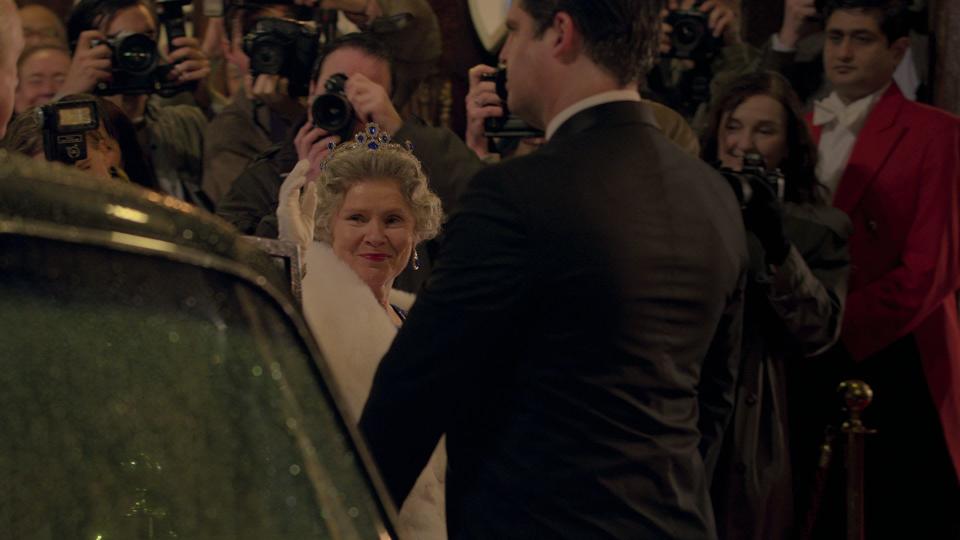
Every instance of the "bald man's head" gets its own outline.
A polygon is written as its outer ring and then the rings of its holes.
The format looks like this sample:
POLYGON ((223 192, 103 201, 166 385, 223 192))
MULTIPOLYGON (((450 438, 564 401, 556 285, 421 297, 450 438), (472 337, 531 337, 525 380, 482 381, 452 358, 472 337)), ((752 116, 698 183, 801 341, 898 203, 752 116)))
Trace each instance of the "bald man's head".
POLYGON ((12 0, 0 0, 0 138, 6 134, 6 127, 12 113, 17 83, 17 60, 24 46, 24 42, 19 15, 12 0))

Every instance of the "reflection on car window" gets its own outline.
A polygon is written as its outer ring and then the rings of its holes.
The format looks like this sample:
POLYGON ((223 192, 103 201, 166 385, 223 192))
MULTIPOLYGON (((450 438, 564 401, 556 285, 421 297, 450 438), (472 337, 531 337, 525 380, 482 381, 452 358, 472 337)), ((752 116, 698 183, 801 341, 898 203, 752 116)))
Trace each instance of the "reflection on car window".
POLYGON ((0 238, 0 417, 0 527, 5 537, 54 539, 219 538, 378 538, 383 530, 380 511, 341 424, 299 338, 269 298, 239 279, 207 269, 157 258, 64 243, 8 236, 0 238))

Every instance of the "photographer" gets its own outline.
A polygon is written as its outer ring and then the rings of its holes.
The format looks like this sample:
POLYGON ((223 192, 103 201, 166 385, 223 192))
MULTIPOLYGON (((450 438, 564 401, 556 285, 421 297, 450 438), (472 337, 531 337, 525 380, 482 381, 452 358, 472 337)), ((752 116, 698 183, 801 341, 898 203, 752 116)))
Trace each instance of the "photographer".
POLYGON ((278 74, 259 73, 254 77, 251 73, 250 57, 244 50, 244 37, 254 30, 257 22, 269 17, 292 19, 294 15, 292 6, 281 4, 249 4, 230 7, 225 15, 226 39, 222 41, 223 56, 241 75, 242 84, 229 105, 210 121, 205 139, 204 156, 203 191, 216 205, 251 161, 270 147, 283 141, 294 122, 304 114, 304 107, 300 100, 290 95, 288 78, 278 74))
POLYGON ((437 73, 437 64, 442 52, 442 39, 438 20, 428 0, 293 0, 298 4, 339 11, 362 32, 373 32, 390 49, 395 75, 392 98, 398 109, 403 109, 426 78, 437 73))
POLYGON ((666 8, 661 14, 660 61, 647 78, 645 95, 681 113, 699 134, 705 126, 707 110, 711 96, 741 75, 755 71, 760 61, 758 50, 743 42, 741 35, 741 18, 739 7, 731 0, 669 0, 666 8))
MULTIPOLYGON (((745 298, 741 367, 733 418, 726 434, 712 489, 719 538, 732 539, 788 538, 797 525, 793 517, 794 484, 791 473, 792 446, 787 415, 789 373, 803 366, 806 357, 821 354, 839 339, 849 267, 847 243, 851 228, 848 218, 825 202, 825 190, 814 173, 818 154, 799 110, 800 102, 786 80, 773 72, 751 74, 737 80, 718 97, 709 115, 709 127, 703 142, 703 160, 720 162, 741 200, 751 262, 745 298), (781 171, 780 186, 770 181, 776 177, 765 171, 746 171, 744 162, 750 152, 761 157, 768 171, 781 171)), ((806 477, 796 483, 805 487, 806 477)))
POLYGON ((209 72, 209 63, 195 38, 182 36, 173 39, 171 45, 174 49, 167 58, 168 64, 158 62, 146 75, 122 69, 116 65, 118 38, 140 33, 137 52, 146 47, 143 54, 156 53, 155 45, 159 32, 157 15, 145 0, 82 0, 74 9, 68 21, 68 38, 74 49, 73 60, 60 94, 96 91, 121 108, 137 127, 137 137, 161 189, 178 198, 202 207, 211 207, 201 189, 203 138, 206 120, 201 110, 191 106, 159 106, 153 93, 159 87, 172 92, 203 80, 209 72))
MULTIPOLYGON (((322 49, 310 85, 308 115, 294 126, 284 142, 261 156, 239 177, 217 207, 217 213, 246 234, 270 237, 277 237, 276 211, 280 186, 284 178, 302 158, 311 162, 310 176, 315 175, 329 151, 328 144, 339 142, 364 127, 367 122, 375 122, 396 141, 411 141, 431 183, 430 189, 437 194, 448 212, 456 206, 456 201, 467 180, 483 164, 449 129, 426 126, 416 119, 402 117, 391 100, 394 73, 389 49, 376 37, 365 32, 341 36, 322 49), (314 103, 319 97, 331 94, 345 98, 353 112, 352 122, 345 126, 342 134, 335 134, 314 124, 314 103), (332 92, 324 87, 336 73, 347 77, 342 89, 332 92)), ((397 282, 397 287, 414 291, 427 272, 420 271, 412 283, 404 273, 397 282)))
MULTIPOLYGON (((135 140, 128 140, 133 128, 125 116, 115 105, 103 99, 87 94, 68 95, 48 105, 25 110, 12 121, 3 142, 4 148, 33 158, 61 162, 75 167, 101 179, 127 182, 134 178, 136 182, 150 188, 155 188, 144 166, 142 153, 135 140), (78 128, 71 126, 56 126, 59 111, 67 108, 95 113, 94 124, 78 128), (61 138, 67 133, 81 136, 78 138, 61 138), (74 152, 80 152, 81 157, 72 157, 74 152)), ((71 114, 70 118, 87 118, 87 114, 71 114)))

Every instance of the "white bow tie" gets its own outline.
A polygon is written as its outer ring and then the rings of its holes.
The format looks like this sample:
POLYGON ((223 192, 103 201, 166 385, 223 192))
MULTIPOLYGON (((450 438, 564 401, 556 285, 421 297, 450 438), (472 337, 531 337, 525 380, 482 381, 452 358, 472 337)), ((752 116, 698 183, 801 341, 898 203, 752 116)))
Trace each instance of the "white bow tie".
POLYGON ((841 126, 856 131, 863 125, 870 111, 871 105, 873 100, 868 97, 847 105, 842 102, 836 94, 832 94, 825 99, 815 102, 813 121, 814 126, 824 126, 836 122, 841 126))

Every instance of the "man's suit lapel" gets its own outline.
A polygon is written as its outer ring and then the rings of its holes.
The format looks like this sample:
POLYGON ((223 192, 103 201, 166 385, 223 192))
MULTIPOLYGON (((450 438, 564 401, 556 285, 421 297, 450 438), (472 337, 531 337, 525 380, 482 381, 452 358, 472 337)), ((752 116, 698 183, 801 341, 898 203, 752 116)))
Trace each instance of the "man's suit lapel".
MULTIPOLYGON (((907 130, 906 126, 896 123, 905 99, 894 82, 870 113, 858 136, 834 198, 834 206, 848 214, 853 212, 868 187, 874 180, 889 158, 891 151, 907 130)), ((819 131, 814 135, 819 142, 819 131)))
POLYGON ((614 126, 640 123, 646 123, 657 129, 657 124, 652 112, 648 107, 641 102, 625 101, 618 101, 603 104, 578 112, 560 126, 551 138, 549 144, 554 144, 597 127, 609 128, 614 126))

